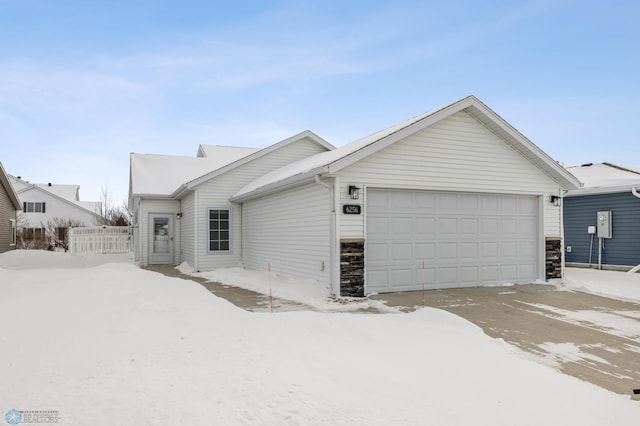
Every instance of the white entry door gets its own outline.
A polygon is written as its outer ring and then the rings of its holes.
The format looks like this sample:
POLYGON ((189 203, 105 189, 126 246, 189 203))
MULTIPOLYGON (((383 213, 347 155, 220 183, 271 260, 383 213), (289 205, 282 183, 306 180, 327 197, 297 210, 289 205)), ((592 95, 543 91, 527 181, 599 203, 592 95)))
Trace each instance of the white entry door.
POLYGON ((170 214, 155 214, 150 215, 149 264, 173 264, 173 227, 172 222, 173 216, 170 214))

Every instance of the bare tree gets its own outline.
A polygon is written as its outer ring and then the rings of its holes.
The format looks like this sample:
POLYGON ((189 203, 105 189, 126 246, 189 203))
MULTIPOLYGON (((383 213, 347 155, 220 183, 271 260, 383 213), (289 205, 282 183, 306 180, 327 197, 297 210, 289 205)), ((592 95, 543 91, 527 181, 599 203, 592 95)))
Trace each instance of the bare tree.
POLYGON ((69 228, 84 226, 84 224, 78 220, 68 219, 64 219, 56 217, 47 222, 44 227, 46 236, 50 247, 48 248, 56 247, 60 247, 67 251, 69 247, 69 241, 68 236, 69 232, 69 228))
POLYGON ((123 202, 123 206, 115 206, 113 202, 112 195, 107 184, 107 186, 101 188, 101 193, 99 203, 99 208, 98 215, 99 213, 98 225, 117 226, 127 226, 130 222, 130 215, 126 207, 126 203, 123 202))
POLYGON ((16 217, 16 228, 17 247, 20 249, 46 249, 49 245, 45 233, 42 228, 32 228, 25 213, 21 211, 18 211, 16 217))

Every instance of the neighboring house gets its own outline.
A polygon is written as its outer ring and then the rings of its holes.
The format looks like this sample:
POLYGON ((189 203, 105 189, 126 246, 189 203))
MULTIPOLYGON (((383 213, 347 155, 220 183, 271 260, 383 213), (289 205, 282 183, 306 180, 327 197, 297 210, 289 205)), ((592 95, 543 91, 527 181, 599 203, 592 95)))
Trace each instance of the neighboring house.
POLYGON ((15 249, 16 247, 17 219, 17 211, 21 210, 21 204, 15 191, 1 163, 0 164, 0 253, 15 249))
POLYGON ((567 264, 579 266, 602 266, 609 269, 627 269, 640 264, 640 192, 640 168, 606 163, 587 164, 566 169, 584 183, 584 188, 569 191, 564 198, 564 218, 567 264), (598 233, 598 227, 604 228, 600 232, 605 233, 610 221, 606 216, 610 216, 611 234, 600 240, 598 233), (611 212, 603 215, 603 220, 599 220, 598 212, 611 212))
MULTIPOLYGON (((24 216, 24 223, 20 223, 20 230, 24 238, 28 240, 40 240, 46 243, 47 239, 45 233, 48 224, 55 220, 75 223, 79 226, 93 226, 99 222, 100 202, 86 201, 79 201, 79 185, 51 184, 33 184, 18 177, 8 176, 20 200, 24 216)), ((56 237, 62 240, 67 227, 58 227, 56 231, 56 237)))
MULTIPOLYGON (((169 170, 170 158, 152 174, 143 166, 145 156, 132 154, 130 202, 139 231, 137 258, 141 264, 186 262, 196 271, 237 265, 293 277, 313 278, 329 287, 334 295, 362 295, 371 293, 506 283, 527 283, 561 275, 562 240, 560 207, 551 202, 564 191, 579 188, 580 182, 478 99, 471 96, 336 149, 308 131, 250 155, 179 186, 174 182, 154 197, 137 188, 138 183, 155 179, 168 183, 161 170, 169 170), (297 155, 283 155, 295 147, 297 155)), ((180 159, 171 170, 180 175, 180 159)))

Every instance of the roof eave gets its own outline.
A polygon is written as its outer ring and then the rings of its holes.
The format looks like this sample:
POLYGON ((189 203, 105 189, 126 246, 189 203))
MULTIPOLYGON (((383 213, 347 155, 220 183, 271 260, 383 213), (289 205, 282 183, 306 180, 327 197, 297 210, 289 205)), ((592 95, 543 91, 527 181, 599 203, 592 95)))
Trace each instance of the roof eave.
POLYGON ((624 185, 605 187, 595 187, 579 188, 575 190, 570 190, 564 197, 575 197, 591 195, 596 195, 612 193, 616 193, 631 192, 632 188, 640 189, 640 183, 636 185, 624 185))
POLYGON ((266 195, 282 191, 301 184, 307 181, 314 180, 316 175, 323 175, 328 173, 328 169, 325 165, 306 172, 292 176, 288 178, 259 187, 249 192, 231 197, 230 201, 239 203, 266 195))

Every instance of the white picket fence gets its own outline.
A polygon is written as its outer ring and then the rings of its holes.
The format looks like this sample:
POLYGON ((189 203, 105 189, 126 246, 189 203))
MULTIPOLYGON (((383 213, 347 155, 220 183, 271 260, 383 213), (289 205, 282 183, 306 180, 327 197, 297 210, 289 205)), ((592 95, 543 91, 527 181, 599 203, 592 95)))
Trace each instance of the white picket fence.
POLYGON ((126 253, 130 251, 130 235, 128 226, 101 226, 97 227, 81 227, 69 229, 69 251, 74 254, 90 254, 101 253, 105 254, 126 253))

